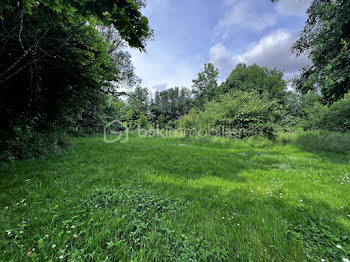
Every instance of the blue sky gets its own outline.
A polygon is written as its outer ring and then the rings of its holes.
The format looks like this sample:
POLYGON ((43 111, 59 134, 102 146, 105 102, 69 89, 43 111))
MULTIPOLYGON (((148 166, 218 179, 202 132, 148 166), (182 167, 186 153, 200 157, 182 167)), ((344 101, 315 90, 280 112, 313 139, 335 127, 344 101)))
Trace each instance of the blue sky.
POLYGON ((141 53, 137 50, 131 50, 132 59, 136 73, 142 80, 142 86, 146 86, 152 91, 178 86, 191 86, 192 81, 203 68, 204 63, 211 62, 220 69, 220 81, 224 80, 239 61, 248 64, 257 64, 271 68, 278 68, 284 70, 287 78, 297 73, 299 68, 310 62, 306 57, 296 57, 290 53, 290 48, 303 27, 306 18, 305 11, 310 4, 311 0, 281 0, 277 3, 273 4, 266 0, 147 0, 147 5, 143 12, 149 19, 151 27, 154 31, 154 40, 147 44, 147 53, 141 53))

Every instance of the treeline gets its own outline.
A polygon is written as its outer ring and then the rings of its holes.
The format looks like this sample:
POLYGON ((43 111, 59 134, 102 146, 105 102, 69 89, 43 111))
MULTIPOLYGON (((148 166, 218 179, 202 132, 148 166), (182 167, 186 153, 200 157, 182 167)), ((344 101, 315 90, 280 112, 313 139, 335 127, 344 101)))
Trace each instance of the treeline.
POLYGON ((248 66, 244 64, 238 64, 226 80, 218 85, 218 70, 209 62, 204 67, 204 71, 198 74, 191 88, 177 87, 158 92, 152 98, 146 88, 137 87, 134 91, 130 92, 127 101, 119 101, 120 105, 119 117, 130 129, 139 127, 146 128, 150 127, 193 129, 209 131, 214 135, 243 138, 258 135, 264 136, 273 139, 278 132, 288 132, 302 130, 325 130, 343 132, 350 131, 350 94, 328 106, 321 94, 316 91, 310 91, 305 94, 291 90, 291 86, 285 81, 283 72, 276 69, 270 69, 256 65, 248 66))

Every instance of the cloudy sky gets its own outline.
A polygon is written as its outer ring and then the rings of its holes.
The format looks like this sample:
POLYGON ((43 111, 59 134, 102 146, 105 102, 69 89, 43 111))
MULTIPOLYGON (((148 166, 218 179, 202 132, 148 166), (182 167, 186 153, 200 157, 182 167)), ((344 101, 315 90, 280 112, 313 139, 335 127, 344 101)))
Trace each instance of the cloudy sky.
POLYGON ((132 59, 137 75, 141 77, 143 85, 154 91, 177 86, 191 86, 192 81, 203 68, 204 63, 211 62, 220 69, 220 81, 224 80, 236 65, 241 62, 248 64, 257 64, 271 68, 278 68, 284 70, 288 78, 297 73, 299 68, 309 62, 305 57, 296 57, 290 53, 290 47, 303 27, 306 18, 305 11, 312 0, 280 0, 278 4, 273 4, 266 0, 147 0, 147 7, 142 11, 149 19, 151 27, 154 31, 154 40, 148 43, 147 53, 141 53, 137 50, 131 50, 132 59))

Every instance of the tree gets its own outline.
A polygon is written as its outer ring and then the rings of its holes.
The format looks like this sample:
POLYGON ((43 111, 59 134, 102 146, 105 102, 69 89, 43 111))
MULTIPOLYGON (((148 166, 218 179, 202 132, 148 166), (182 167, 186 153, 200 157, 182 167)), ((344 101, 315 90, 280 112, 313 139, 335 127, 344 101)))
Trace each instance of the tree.
POLYGON ((319 127, 327 130, 334 131, 342 132, 346 133, 350 132, 350 93, 348 93, 341 99, 335 102, 327 108, 327 109, 321 118, 319 122, 319 127))
POLYGON ((143 88, 139 86, 137 86, 133 91, 129 92, 127 102, 127 118, 131 125, 133 125, 141 116, 142 115, 146 116, 148 114, 149 108, 149 92, 147 88, 143 88))
POLYGON ((0 115, 1 119, 0 134, 0 148, 3 141, 16 138, 13 129, 28 128, 38 131, 49 130, 66 129, 87 110, 92 110, 95 105, 99 104, 105 93, 116 94, 115 84, 120 82, 130 70, 122 71, 123 61, 127 61, 127 54, 116 51, 117 45, 106 38, 100 27, 112 27, 128 45, 144 50, 146 41, 150 34, 147 18, 142 16, 139 10, 142 1, 122 0, 83 1, 77 0, 68 1, 60 0, 21 0, 17 1, 5 0, 0 3, 0 18, 1 22, 0 33, 0 115))
POLYGON ((276 123, 280 118, 281 113, 277 103, 266 96, 261 96, 257 91, 245 92, 237 90, 229 93, 218 96, 217 100, 213 100, 207 103, 204 111, 197 113, 191 110, 190 114, 181 119, 180 126, 184 128, 194 128, 204 130, 209 130, 214 135, 243 138, 251 136, 260 135, 266 136, 269 138, 274 138, 276 134, 276 123))
POLYGON ((183 88, 174 87, 176 88, 171 88, 160 92, 156 92, 154 98, 151 103, 151 112, 153 116, 153 121, 155 125, 159 125, 160 127, 164 127, 167 123, 171 124, 172 123, 189 112, 190 108, 192 107, 193 101, 191 97, 191 92, 189 89, 182 87, 183 88))
POLYGON ((197 79, 192 80, 193 84, 193 92, 195 96, 195 106, 198 108, 203 109, 206 102, 210 101, 211 100, 216 96, 218 91, 218 87, 217 80, 219 72, 217 68, 213 65, 213 64, 209 63, 204 65, 204 71, 199 73, 197 79))
POLYGON ((249 91, 248 92, 255 90, 261 95, 266 94, 271 98, 275 98, 282 101, 285 94, 285 90, 287 86, 285 81, 283 79, 283 72, 276 69, 270 70, 265 67, 261 67, 255 64, 250 66, 246 66, 245 64, 238 64, 224 83, 220 87, 222 93, 227 93, 233 90, 249 91))
POLYGON ((302 69, 300 77, 297 78, 295 82, 297 89, 303 93, 306 93, 311 90, 320 90, 325 103, 330 104, 342 98, 350 89, 350 1, 346 0, 314 0, 307 11, 308 17, 305 26, 298 39, 292 47, 292 51, 297 55, 307 54, 312 61, 312 65, 302 69))

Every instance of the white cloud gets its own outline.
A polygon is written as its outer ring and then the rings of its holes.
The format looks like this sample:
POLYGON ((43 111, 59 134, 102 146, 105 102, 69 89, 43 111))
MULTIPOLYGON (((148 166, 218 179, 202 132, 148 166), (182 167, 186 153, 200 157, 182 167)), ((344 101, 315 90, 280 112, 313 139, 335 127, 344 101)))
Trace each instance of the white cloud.
POLYGON ((283 30, 277 30, 261 38, 259 42, 251 44, 249 48, 243 54, 236 55, 231 52, 224 46, 220 43, 213 46, 210 50, 210 58, 215 65, 226 75, 239 63, 246 63, 247 65, 256 64, 270 68, 277 68, 285 71, 286 77, 290 77, 296 74, 300 68, 308 64, 309 62, 308 58, 303 56, 301 57, 297 57, 290 52, 290 47, 295 40, 295 36, 288 32, 283 30))
POLYGON ((275 13, 260 13, 254 6, 254 2, 248 1, 243 1, 236 3, 236 1, 229 0, 225 0, 224 5, 227 10, 224 15, 219 21, 215 29, 215 37, 218 38, 220 37, 224 39, 227 38, 231 31, 235 26, 252 29, 258 32, 273 25, 277 22, 275 13))
POLYGON ((280 0, 276 5, 276 7, 275 8, 278 13, 282 15, 293 16, 304 16, 306 13, 307 8, 309 7, 312 1, 313 0, 280 0))
POLYGON ((209 55, 211 62, 215 65, 222 71, 221 73, 226 75, 228 73, 232 70, 236 63, 234 56, 231 53, 222 43, 218 43, 216 44, 210 48, 209 55))
POLYGON ((181 86, 189 87, 192 85, 192 81, 200 70, 202 65, 204 62, 196 56, 180 57, 174 53, 169 52, 168 50, 164 50, 158 46, 151 44, 148 48, 147 53, 141 53, 135 50, 131 50, 133 64, 135 67, 135 72, 142 80, 142 86, 148 87, 152 92, 164 90, 164 89, 174 87, 183 87, 181 86))

